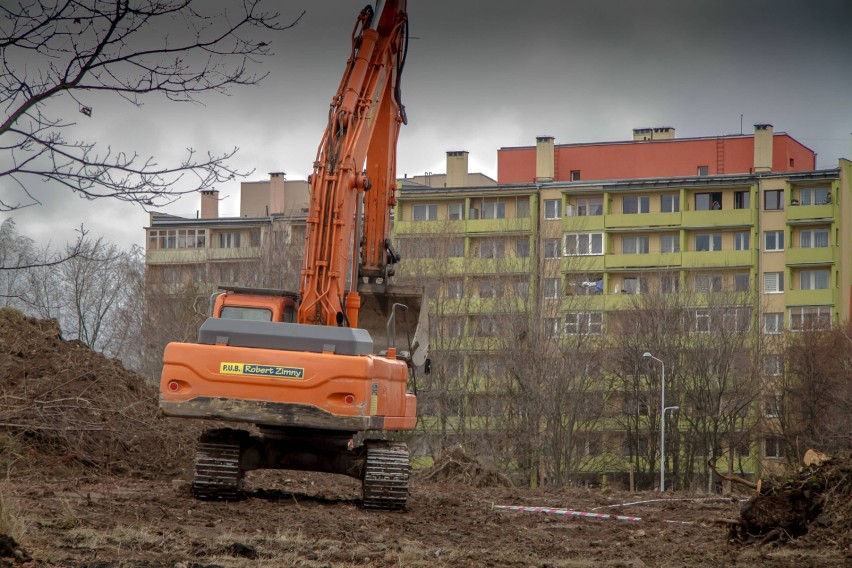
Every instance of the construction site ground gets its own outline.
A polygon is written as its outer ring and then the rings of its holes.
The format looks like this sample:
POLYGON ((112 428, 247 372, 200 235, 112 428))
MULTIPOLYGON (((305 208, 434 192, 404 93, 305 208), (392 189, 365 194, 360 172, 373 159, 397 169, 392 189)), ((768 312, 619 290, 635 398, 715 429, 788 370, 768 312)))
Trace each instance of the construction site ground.
MULTIPOLYGON (((508 487, 484 466, 472 480, 469 469, 427 470, 414 474, 406 512, 370 512, 358 508, 359 481, 337 476, 287 471, 249 473, 247 499, 237 502, 199 502, 189 494, 194 440, 205 424, 159 417, 154 386, 78 343, 63 341, 54 323, 34 320, 0 309, 0 472, 0 566, 37 566, 93 568, 209 568, 295 566, 367 566, 390 567, 478 566, 623 567, 664 566, 852 566, 852 542, 849 519, 836 516, 802 537, 760 545, 730 540, 728 527, 719 519, 737 519, 745 494, 736 498, 678 493, 632 493, 583 488, 543 489, 508 487), (642 518, 638 521, 499 510, 501 505, 537 506, 642 518)), ((838 514, 849 516, 848 498, 838 514)))

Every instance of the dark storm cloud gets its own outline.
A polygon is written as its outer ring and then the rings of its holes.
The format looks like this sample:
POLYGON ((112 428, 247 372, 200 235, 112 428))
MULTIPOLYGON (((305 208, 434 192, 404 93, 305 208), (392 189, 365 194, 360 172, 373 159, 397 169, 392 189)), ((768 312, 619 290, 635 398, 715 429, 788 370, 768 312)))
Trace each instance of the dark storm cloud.
MULTIPOLYGON (((446 150, 469 150, 471 169, 496 176, 496 150, 502 146, 533 144, 537 135, 555 135, 557 143, 630 139, 634 127, 673 125, 679 137, 739 133, 742 114, 745 133, 757 122, 770 122, 819 153, 819 167, 833 167, 852 152, 852 43, 846 30, 852 19, 852 3, 847 0, 645 0, 518 1, 408 0, 411 40, 402 96, 410 118, 400 137, 398 168, 400 175, 443 170, 446 150)), ((99 141, 174 157, 189 147, 217 152, 240 147, 236 165, 255 172, 250 179, 263 179, 270 171, 286 171, 291 180, 309 174, 324 127, 329 103, 337 87, 350 47, 350 33, 364 0, 293 1, 268 4, 287 20, 306 10, 303 20, 294 28, 270 38, 276 56, 262 63, 269 75, 261 85, 234 90, 229 97, 205 98, 205 106, 173 105, 151 100, 139 110, 114 102, 98 108, 86 127, 99 141)), ((103 201, 93 204, 66 197, 22 215, 48 226, 76 227, 82 219, 122 242, 141 242, 147 214, 131 207, 103 201)), ((238 214, 239 182, 222 186, 222 214, 238 214)), ((194 215, 199 203, 192 195, 167 209, 176 214, 194 215)))

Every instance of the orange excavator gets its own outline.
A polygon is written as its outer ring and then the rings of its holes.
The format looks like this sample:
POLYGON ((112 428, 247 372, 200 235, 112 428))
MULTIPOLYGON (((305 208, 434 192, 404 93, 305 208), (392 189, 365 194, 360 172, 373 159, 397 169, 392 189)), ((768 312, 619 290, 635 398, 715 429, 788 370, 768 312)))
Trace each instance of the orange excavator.
POLYGON ((243 496, 244 472, 260 469, 290 469, 342 474, 362 480, 362 505, 367 508, 392 510, 404 508, 408 492, 409 452, 405 443, 387 440, 386 431, 414 429, 416 420, 416 397, 407 387, 416 367, 426 365, 427 327, 422 288, 390 285, 394 264, 400 260, 390 241, 390 213, 396 201, 395 155, 400 126, 407 122, 399 91, 407 47, 406 0, 389 0, 360 11, 352 36, 352 50, 339 88, 331 103, 328 124, 310 178, 310 200, 300 292, 267 289, 221 288, 211 299, 211 314, 199 330, 198 343, 170 343, 165 350, 160 390, 160 409, 168 416, 228 421, 256 425, 256 432, 234 428, 206 430, 198 442, 192 492, 199 499, 236 499, 243 496), (403 349, 396 349, 397 337, 408 339, 403 349))

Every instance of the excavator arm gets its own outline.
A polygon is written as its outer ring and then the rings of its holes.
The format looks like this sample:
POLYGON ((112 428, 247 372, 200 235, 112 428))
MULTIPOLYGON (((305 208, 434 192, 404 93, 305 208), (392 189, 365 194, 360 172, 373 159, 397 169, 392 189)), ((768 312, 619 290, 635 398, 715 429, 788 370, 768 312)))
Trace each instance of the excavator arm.
POLYGON ((400 97, 400 78, 405 58, 407 35, 406 0, 381 1, 375 11, 369 5, 360 13, 352 35, 352 51, 339 87, 331 103, 328 124, 318 150, 310 182, 311 193, 307 225, 304 267, 302 273, 298 323, 334 326, 358 327, 360 300, 358 285, 362 280, 385 282, 389 274, 388 263, 399 259, 390 252, 390 210, 395 205, 396 175, 395 153, 400 127, 406 120, 400 97))

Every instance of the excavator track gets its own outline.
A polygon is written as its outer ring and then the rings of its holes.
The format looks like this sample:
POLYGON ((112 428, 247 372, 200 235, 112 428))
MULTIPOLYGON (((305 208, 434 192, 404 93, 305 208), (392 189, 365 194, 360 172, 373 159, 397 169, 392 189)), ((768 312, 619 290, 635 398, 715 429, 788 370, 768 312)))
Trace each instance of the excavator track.
POLYGON ((239 500, 244 498, 243 484, 244 474, 240 467, 241 438, 238 431, 227 429, 204 432, 197 445, 194 478, 191 491, 194 497, 200 500, 239 500))
POLYGON ((365 444, 367 449, 366 458, 362 482, 362 503, 364 508, 386 510, 400 510, 405 508, 407 498, 410 466, 409 461, 409 452, 406 444, 402 443, 378 441, 369 441, 365 444))

